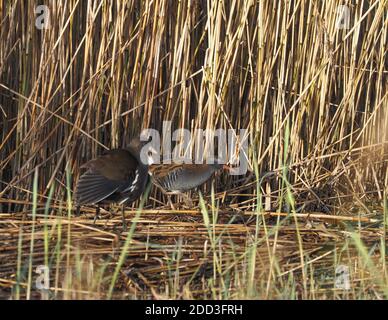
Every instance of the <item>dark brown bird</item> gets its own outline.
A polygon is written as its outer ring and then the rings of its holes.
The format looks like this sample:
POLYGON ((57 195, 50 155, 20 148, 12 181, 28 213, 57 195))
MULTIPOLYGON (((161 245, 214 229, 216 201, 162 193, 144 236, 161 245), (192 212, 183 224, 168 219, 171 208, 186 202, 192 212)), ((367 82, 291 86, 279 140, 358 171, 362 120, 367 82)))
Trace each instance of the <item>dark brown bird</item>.
MULTIPOLYGON (((221 169, 229 170, 231 168, 222 164, 214 163, 216 164, 154 164, 149 166, 149 174, 151 175, 153 182, 167 194, 177 194, 185 192, 200 186, 210 179, 215 172, 221 169)), ((170 197, 169 201, 173 208, 170 197)))
MULTIPOLYGON (((98 157, 86 163, 80 167, 88 169, 80 178, 77 184, 74 198, 78 206, 85 205, 97 205, 97 209, 99 210, 98 204, 102 204, 116 202, 123 206, 122 211, 124 215, 124 206, 133 202, 140 198, 146 187, 148 179, 148 166, 140 161, 140 151, 144 143, 137 138, 133 139, 128 147, 124 149, 113 149, 98 157)), ((124 216, 122 221, 125 223, 124 216)))

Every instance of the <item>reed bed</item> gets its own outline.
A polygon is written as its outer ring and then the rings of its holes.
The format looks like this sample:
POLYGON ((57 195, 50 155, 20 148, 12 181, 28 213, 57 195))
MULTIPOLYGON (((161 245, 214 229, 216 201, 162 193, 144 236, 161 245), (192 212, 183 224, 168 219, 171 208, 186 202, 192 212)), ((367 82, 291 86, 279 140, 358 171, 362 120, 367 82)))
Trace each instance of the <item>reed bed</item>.
POLYGON ((207 1, 203 0, 105 1, 42 1, 0 0, 0 297, 7 299, 191 299, 386 299, 388 295, 387 249, 388 135, 387 0, 350 2, 336 0, 324 1, 207 1), (94 207, 84 207, 81 217, 74 217, 72 194, 83 163, 108 149, 122 146, 147 127, 163 132, 163 121, 171 121, 172 129, 246 129, 250 142, 247 156, 250 171, 242 176, 219 175, 198 192, 192 192, 193 207, 180 202, 180 197, 174 197, 177 209, 171 210, 164 195, 154 187, 146 197, 125 211, 130 229, 124 231, 115 206, 102 210, 100 219, 93 223, 94 207), (49 266, 49 290, 36 290, 36 267, 49 266), (50 10, 48 28, 37 27, 36 7, 43 4, 50 10), (350 288, 336 286, 336 271, 340 265, 347 268, 350 288), (349 25, 338 25, 338 8, 346 4, 349 25), (270 179, 260 179, 268 170, 277 173, 270 179))

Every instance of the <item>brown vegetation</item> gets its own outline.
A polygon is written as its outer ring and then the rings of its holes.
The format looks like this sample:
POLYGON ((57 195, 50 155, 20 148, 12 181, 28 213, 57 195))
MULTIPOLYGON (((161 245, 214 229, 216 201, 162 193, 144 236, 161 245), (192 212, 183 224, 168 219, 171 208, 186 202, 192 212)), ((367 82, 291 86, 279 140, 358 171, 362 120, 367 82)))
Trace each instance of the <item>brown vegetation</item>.
POLYGON ((51 265, 49 298, 300 298, 388 298, 386 249, 388 164, 387 51, 387 1, 379 0, 349 5, 350 24, 348 29, 336 29, 337 9, 343 1, 239 1, 165 0, 143 1, 44 1, 50 8, 50 26, 42 31, 35 26, 37 1, 0 0, 0 293, 5 298, 40 298, 40 293, 34 288, 35 268, 41 264, 51 265), (157 189, 152 189, 143 211, 127 210, 127 216, 133 228, 122 233, 121 221, 112 208, 93 225, 93 208, 85 207, 81 218, 72 217, 71 194, 82 164, 106 149, 122 146, 128 138, 149 127, 161 130, 162 120, 171 120, 174 128, 247 129, 252 140, 248 155, 253 172, 242 177, 219 176, 215 181, 213 194, 209 185, 203 190, 204 202, 193 192, 194 207, 171 212, 164 196, 157 189), (334 289, 335 268, 341 264, 349 267, 351 290, 334 289), (255 178, 270 170, 277 172, 276 178, 261 186, 255 178), (262 201, 273 212, 263 212, 262 201))

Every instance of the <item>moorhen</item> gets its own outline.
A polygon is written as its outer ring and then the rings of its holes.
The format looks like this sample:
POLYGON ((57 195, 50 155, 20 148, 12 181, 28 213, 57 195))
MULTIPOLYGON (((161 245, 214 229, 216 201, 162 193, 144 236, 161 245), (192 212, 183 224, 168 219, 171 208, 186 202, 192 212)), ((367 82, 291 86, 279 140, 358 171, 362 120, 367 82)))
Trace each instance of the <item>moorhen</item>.
POLYGON ((215 172, 221 169, 230 170, 229 166, 217 163, 212 164, 153 164, 149 166, 149 173, 152 178, 153 183, 159 187, 168 197, 170 204, 174 210, 169 194, 179 194, 190 190, 200 186, 210 179, 215 172))
POLYGON ((88 169, 79 179, 76 187, 74 196, 77 207, 77 213, 79 213, 79 207, 86 204, 93 205, 97 205, 96 218, 98 217, 99 208, 99 204, 103 204, 117 202, 122 205, 123 223, 125 228, 124 206, 133 202, 140 198, 146 187, 148 180, 148 166, 140 161, 140 150, 147 141, 143 142, 138 138, 134 138, 126 149, 113 149, 98 157, 86 163, 80 167, 88 169))

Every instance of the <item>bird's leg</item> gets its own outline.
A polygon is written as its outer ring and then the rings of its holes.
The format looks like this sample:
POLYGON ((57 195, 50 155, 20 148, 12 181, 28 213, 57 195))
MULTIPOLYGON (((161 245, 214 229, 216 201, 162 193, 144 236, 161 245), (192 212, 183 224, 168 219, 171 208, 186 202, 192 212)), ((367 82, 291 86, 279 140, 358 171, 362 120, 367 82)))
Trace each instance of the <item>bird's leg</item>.
POLYGON ((171 207, 171 209, 175 211, 176 210, 171 199, 171 195, 168 193, 166 193, 168 199, 168 203, 171 207))
POLYGON ((123 231, 126 231, 127 227, 125 217, 125 206, 123 203, 122 208, 122 217, 123 227, 123 231))
POLYGON ((168 204, 172 207, 170 208, 175 211, 176 210, 171 199, 171 194, 176 194, 174 193, 169 192, 165 191, 162 187, 159 187, 159 188, 163 194, 167 196, 168 200, 168 204))
POLYGON ((79 217, 80 215, 80 205, 77 205, 75 213, 75 216, 79 217))
POLYGON ((194 205, 194 204, 190 196, 189 197, 186 193, 182 193, 182 195, 184 199, 185 205, 190 207, 191 209, 194 205))
POLYGON ((109 217, 108 215, 108 220, 112 219, 113 216, 114 218, 115 210, 114 212, 114 207, 111 205, 109 205, 108 211, 109 217), (113 214, 112 212, 113 210, 113 214))
POLYGON ((94 225, 99 217, 100 208, 99 205, 97 205, 96 210, 95 216, 93 222, 94 225))

